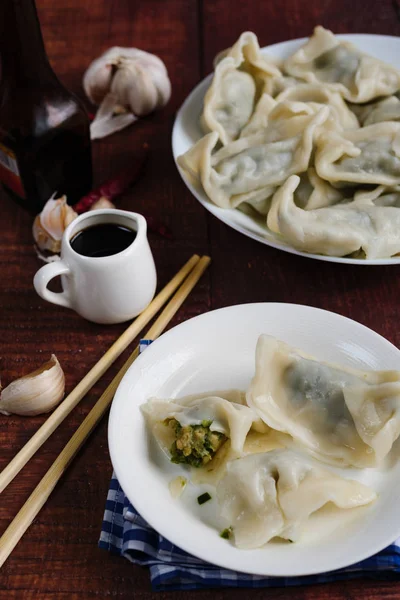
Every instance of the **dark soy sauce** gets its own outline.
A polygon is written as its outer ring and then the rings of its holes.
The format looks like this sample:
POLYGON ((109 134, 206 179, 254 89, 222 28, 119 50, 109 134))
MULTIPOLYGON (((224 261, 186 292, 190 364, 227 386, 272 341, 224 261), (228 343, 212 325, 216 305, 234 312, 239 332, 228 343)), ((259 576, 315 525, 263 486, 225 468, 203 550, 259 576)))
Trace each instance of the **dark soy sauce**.
POLYGON ((0 181, 12 197, 34 215, 40 212, 52 193, 57 192, 57 198, 66 193, 68 204, 74 204, 92 188, 91 145, 90 141, 89 120, 82 103, 59 82, 47 59, 34 0, 0 0, 0 61, 1 65, 0 88, 0 181))
POLYGON ((71 240, 70 244, 74 251, 81 255, 89 257, 104 257, 116 254, 124 250, 133 243, 136 237, 136 232, 129 228, 121 225, 109 223, 110 224, 100 224, 91 226, 78 232, 71 240))

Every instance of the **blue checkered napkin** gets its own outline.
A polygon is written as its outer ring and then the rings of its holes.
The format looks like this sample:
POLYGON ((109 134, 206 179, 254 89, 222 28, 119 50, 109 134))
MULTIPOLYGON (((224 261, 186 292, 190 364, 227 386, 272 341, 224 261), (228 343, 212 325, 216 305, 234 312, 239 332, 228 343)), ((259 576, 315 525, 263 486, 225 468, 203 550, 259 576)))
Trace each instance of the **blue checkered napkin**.
MULTIPOLYGON (((240 573, 214 566, 188 554, 157 533, 137 512, 125 495, 113 473, 107 498, 99 544, 99 547, 124 557, 138 565, 149 567, 152 588, 157 591, 170 590, 184 590, 206 588, 231 587, 256 588, 301 585, 365 577, 392 579, 400 575, 400 538, 393 544, 373 557, 344 569, 315 576, 283 578, 258 576, 240 573)), ((143 339, 140 344, 141 352, 152 342, 143 339)))

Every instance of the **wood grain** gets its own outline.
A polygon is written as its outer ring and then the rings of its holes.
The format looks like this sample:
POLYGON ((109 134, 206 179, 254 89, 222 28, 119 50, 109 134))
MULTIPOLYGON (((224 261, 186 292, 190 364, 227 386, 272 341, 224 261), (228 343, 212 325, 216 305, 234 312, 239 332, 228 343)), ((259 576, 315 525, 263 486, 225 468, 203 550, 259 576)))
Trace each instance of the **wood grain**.
MULTIPOLYGON (((345 0, 282 0, 278 2, 245 2, 222 0, 37 0, 47 51, 57 74, 70 89, 82 97, 81 77, 90 60, 112 45, 136 46, 159 54, 167 64, 174 93, 166 109, 138 122, 129 129, 94 144, 94 165, 97 184, 130 162, 133 153, 146 141, 151 145, 150 157, 140 182, 121 200, 120 207, 150 213, 166 222, 176 235, 172 242, 151 235, 150 240, 155 257, 161 288, 193 253, 211 255, 213 263, 171 325, 213 308, 237 303, 268 300, 308 304, 332 310, 366 324, 399 346, 400 332, 397 323, 397 308, 400 289, 400 267, 360 267, 330 264, 293 256, 261 245, 233 231, 204 211, 183 185, 175 169, 170 148, 170 135, 175 112, 194 85, 210 70, 215 53, 228 46, 246 29, 256 31, 262 45, 307 35, 318 22, 338 32, 366 32, 400 35, 400 13, 397 1, 345 0)), ((53 598, 69 600, 98 598, 181 599, 263 598, 280 599, 293 595, 298 600, 363 598, 369 600, 400 598, 398 583, 359 579, 351 582, 268 590, 217 590, 152 594, 147 571, 96 548, 111 471, 107 445, 107 424, 105 419, 67 472, 0 573, 0 599, 53 598)), ((70 311, 46 303, 35 295, 31 281, 40 264, 33 251, 30 218, 2 193, 0 199, 2 233, 0 237, 0 309, 1 371, 3 385, 36 367, 54 351, 66 371, 67 390, 71 390, 124 329, 123 325, 105 327, 86 322, 70 311)), ((1 534, 127 357, 125 352, 1 496, 0 530, 1 534)), ((0 417, 0 469, 4 467, 45 419, 39 418, 0 417)))

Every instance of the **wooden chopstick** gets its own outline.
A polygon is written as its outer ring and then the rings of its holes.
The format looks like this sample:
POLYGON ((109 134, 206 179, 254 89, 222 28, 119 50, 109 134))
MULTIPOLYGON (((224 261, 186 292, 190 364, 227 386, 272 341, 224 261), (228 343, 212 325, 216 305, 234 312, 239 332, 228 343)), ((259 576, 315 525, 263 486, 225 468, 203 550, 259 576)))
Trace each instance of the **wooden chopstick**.
POLYGON ((191 259, 187 262, 173 278, 159 293, 150 304, 132 323, 62 402, 52 413, 39 429, 21 449, 0 474, 0 493, 3 491, 36 452, 94 385, 127 347, 139 334, 177 289, 194 267, 199 263, 200 259, 199 255, 193 255, 191 259))
MULTIPOLYGON (((98 423, 110 404, 117 388, 123 376, 137 357, 139 352, 138 346, 128 359, 101 396, 34 490, 4 533, 0 539, 0 567, 2 566, 49 497, 61 477, 87 438, 98 423)), ((145 337, 153 340, 161 334, 200 278, 210 262, 210 257, 203 256, 196 266, 170 301, 147 333, 145 337)))

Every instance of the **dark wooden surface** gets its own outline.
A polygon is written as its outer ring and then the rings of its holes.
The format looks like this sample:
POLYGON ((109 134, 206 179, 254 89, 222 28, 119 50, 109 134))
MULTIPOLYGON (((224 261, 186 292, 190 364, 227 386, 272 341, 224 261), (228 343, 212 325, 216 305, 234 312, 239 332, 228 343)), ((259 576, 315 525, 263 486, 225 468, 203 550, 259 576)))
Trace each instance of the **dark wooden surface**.
MULTIPOLYGON (((322 24, 337 32, 360 32, 400 35, 400 8, 395 0, 308 0, 254 1, 222 0, 37 0, 47 50, 53 66, 65 85, 83 97, 80 79, 90 60, 112 45, 135 46, 156 53, 165 61, 172 79, 173 96, 166 109, 138 122, 129 129, 94 144, 94 162, 96 182, 114 173, 122 165, 129 164, 132 152, 145 141, 151 144, 151 154, 142 179, 120 203, 121 207, 157 215, 174 230, 175 242, 149 236, 158 269, 159 285, 163 285, 194 252, 210 254, 214 263, 174 320, 172 325, 208 310, 232 304, 259 301, 297 302, 332 310, 365 324, 399 346, 398 301, 400 290, 400 267, 363 267, 339 265, 297 257, 263 246, 226 227, 205 211, 182 184, 172 161, 170 136, 175 112, 194 85, 211 70, 213 55, 231 44, 246 28, 256 32, 262 45, 308 35, 316 24, 322 24)), ((396 582, 357 581, 286 589, 204 591, 193 593, 152 594, 147 571, 96 548, 111 470, 107 444, 107 419, 102 421, 0 572, 0 599, 42 598, 81 599, 100 597, 133 598, 263 598, 334 599, 356 598, 375 599, 400 598, 400 587, 396 582)), ((43 302, 35 293, 31 281, 40 264, 32 248, 31 218, 0 193, 0 325, 2 385, 36 367, 53 352, 57 355, 66 372, 67 390, 71 390, 123 330, 124 326, 97 326, 87 322, 67 310, 43 302)), ((122 356, 1 496, 0 534, 6 527, 122 363, 122 356)), ((0 417, 0 468, 4 467, 41 424, 44 418, 0 417)))

